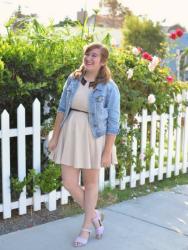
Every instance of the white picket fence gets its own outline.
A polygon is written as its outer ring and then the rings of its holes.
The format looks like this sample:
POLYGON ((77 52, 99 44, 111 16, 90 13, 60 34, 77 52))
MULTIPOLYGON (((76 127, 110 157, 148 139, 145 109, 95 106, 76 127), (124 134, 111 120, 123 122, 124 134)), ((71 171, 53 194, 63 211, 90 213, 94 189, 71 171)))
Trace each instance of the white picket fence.
MULTIPOLYGON (((137 117, 138 122, 141 123, 141 153, 145 154, 146 144, 148 141, 151 147, 155 150, 150 160, 150 168, 146 171, 144 168, 139 174, 135 170, 135 164, 132 165, 130 175, 126 175, 126 171, 120 180, 116 178, 116 171, 115 166, 111 165, 109 173, 109 179, 105 181, 105 171, 102 167, 100 171, 99 187, 101 192, 107 185, 114 189, 117 185, 120 189, 125 189, 128 184, 132 187, 136 186, 138 182, 142 186, 145 182, 146 178, 149 178, 149 182, 153 182, 156 175, 159 180, 163 179, 165 173, 167 178, 171 177, 173 171, 175 175, 179 175, 180 169, 183 173, 187 173, 188 161, 188 107, 185 108, 185 112, 179 112, 178 117, 178 127, 174 129, 173 106, 170 105, 169 114, 157 115, 155 111, 151 115, 147 115, 147 110, 143 110, 142 116, 137 117), (160 136, 159 145, 156 144, 156 134, 157 130, 160 131, 160 136), (151 123, 150 130, 151 138, 147 137, 148 123, 151 123), (158 157, 158 166, 156 169, 156 154, 158 157), (185 120, 182 126, 182 117, 185 120), (163 161, 165 157, 167 157, 167 161, 163 161), (174 163, 171 159, 175 159, 174 163), (168 142, 165 143, 166 138, 168 142)), ((0 204, 0 212, 3 213, 3 218, 10 218, 12 209, 19 209, 19 215, 26 214, 27 206, 32 205, 34 211, 40 210, 42 203, 45 203, 46 207, 51 211, 56 209, 57 200, 61 199, 61 204, 67 204, 70 195, 62 186, 60 191, 55 190, 47 194, 41 194, 39 189, 34 193, 33 197, 26 197, 26 187, 21 194, 19 200, 11 202, 10 177, 10 137, 17 137, 18 145, 18 179, 22 181, 26 174, 26 135, 32 135, 33 139, 33 167, 37 172, 41 172, 41 137, 40 133, 41 127, 41 110, 40 103, 37 98, 33 103, 33 116, 32 127, 25 127, 25 109, 21 103, 17 110, 17 128, 13 129, 9 127, 9 114, 5 109, 1 115, 1 124, 0 137, 1 141, 2 185, 2 204, 0 204)), ((137 142, 136 138, 133 138, 132 143, 132 149, 135 156, 137 153, 137 142)), ((142 167, 146 164, 145 159, 142 159, 142 167)))

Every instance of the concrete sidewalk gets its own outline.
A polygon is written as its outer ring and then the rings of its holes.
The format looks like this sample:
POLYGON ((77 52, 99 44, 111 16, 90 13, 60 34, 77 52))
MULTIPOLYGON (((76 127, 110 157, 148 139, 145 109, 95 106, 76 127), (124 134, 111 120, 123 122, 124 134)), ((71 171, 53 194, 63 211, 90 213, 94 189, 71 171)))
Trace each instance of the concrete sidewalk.
MULTIPOLYGON (((174 188, 169 191, 164 191, 153 193, 148 195, 107 207, 103 211, 105 214, 105 219, 104 223, 105 227, 105 233, 102 240, 96 240, 94 237, 94 231, 93 231, 88 245, 84 247, 84 249, 93 250, 97 249, 102 250, 182 250, 188 250, 188 185, 185 185, 174 188)), ((67 250, 76 249, 71 245, 79 230, 84 216, 81 215, 71 217, 54 221, 31 228, 18 231, 0 236, 0 250, 67 250)))

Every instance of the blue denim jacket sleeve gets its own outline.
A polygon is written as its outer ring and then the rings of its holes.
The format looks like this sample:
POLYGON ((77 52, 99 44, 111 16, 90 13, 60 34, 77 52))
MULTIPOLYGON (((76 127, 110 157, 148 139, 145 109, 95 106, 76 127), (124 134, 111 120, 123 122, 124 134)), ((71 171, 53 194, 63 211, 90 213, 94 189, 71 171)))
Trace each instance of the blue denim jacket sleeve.
POLYGON ((106 134, 119 134, 120 120, 120 93, 118 87, 115 83, 113 83, 108 96, 107 103, 108 114, 107 125, 107 129, 106 134))
POLYGON ((66 91, 68 86, 71 79, 71 77, 69 76, 66 81, 64 85, 60 100, 59 99, 59 103, 58 107, 57 112, 65 112, 66 108, 66 91))

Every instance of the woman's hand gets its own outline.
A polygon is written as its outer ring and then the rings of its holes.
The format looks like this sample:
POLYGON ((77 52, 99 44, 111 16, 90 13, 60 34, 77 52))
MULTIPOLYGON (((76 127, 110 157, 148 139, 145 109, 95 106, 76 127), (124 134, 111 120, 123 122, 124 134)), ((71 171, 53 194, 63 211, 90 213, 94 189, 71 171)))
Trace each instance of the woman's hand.
POLYGON ((110 167, 111 163, 111 152, 109 152, 103 151, 102 156, 101 163, 102 167, 106 167, 104 168, 109 167, 110 167))
POLYGON ((53 138, 49 140, 48 145, 48 149, 50 152, 54 150, 56 148, 58 140, 53 138))

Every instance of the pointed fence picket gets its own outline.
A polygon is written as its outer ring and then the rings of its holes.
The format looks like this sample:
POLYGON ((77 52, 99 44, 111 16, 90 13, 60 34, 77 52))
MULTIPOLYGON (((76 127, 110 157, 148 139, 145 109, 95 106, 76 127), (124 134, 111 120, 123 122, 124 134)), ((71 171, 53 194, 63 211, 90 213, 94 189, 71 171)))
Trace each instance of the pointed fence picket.
MULTIPOLYGON (((22 181, 26 175, 26 146, 25 127, 25 109, 22 104, 19 106, 17 110, 18 132, 17 136, 18 140, 18 163, 19 161, 18 170, 18 177, 20 181, 22 181)), ((26 187, 24 187, 24 189, 20 196, 19 201, 19 213, 20 215, 25 214, 27 209, 26 200, 26 187)))
POLYGON ((153 151, 153 153, 150 160, 150 164, 149 177, 149 181, 152 182, 154 181, 155 171, 155 160, 156 152, 155 148, 156 142, 156 133, 157 119, 157 115, 156 111, 153 111, 151 117, 151 122, 150 139, 150 144, 151 148, 153 151))
MULTIPOLYGON (((137 186, 138 184, 143 185, 148 177, 149 182, 153 182, 156 178, 160 180, 171 177, 173 173, 178 176, 181 172, 186 173, 188 166, 188 106, 183 113, 180 104, 177 120, 177 127, 174 126, 175 122, 173 116, 174 108, 172 104, 169 108, 169 113, 160 115, 155 111, 150 115, 147 114, 147 110, 143 110, 141 116, 136 116, 137 123, 133 126, 136 130, 141 129, 141 141, 139 146, 135 135, 132 139, 132 153, 134 160, 129 173, 125 170, 121 179, 118 179, 116 175, 116 167, 112 164, 108 170, 101 168, 99 178, 99 190, 102 192, 107 185, 113 189, 118 186, 121 190, 125 189, 128 185, 132 188, 137 186), (148 144, 153 153, 149 162, 149 169, 146 165, 146 160, 145 155, 148 144), (136 169, 138 156, 140 157, 142 168, 140 172, 136 169), (140 148, 140 155, 138 155, 138 148, 140 148)), ((41 194, 40 188, 34 192, 33 197, 27 197, 25 186, 17 201, 11 201, 10 170, 11 169, 10 162, 11 155, 10 150, 11 137, 17 137, 18 173, 19 180, 23 180, 26 175, 26 136, 32 135, 33 139, 33 167, 39 174, 41 170, 41 137, 40 133, 41 129, 41 106, 39 100, 35 99, 32 108, 33 112, 32 115, 33 119, 32 123, 32 127, 25 127, 25 109, 21 103, 17 110, 17 128, 10 129, 9 114, 5 109, 1 115, 1 128, 0 132, 1 146, 2 184, 2 202, 0 205, 0 213, 3 213, 3 218, 10 218, 12 209, 18 209, 20 215, 26 214, 28 206, 33 206, 34 211, 40 210, 43 202, 50 211, 57 209, 57 200, 60 200, 61 204, 67 204, 70 193, 62 186, 60 191, 54 190, 47 194, 41 194)), ((125 121, 124 128, 129 129, 125 121)))
POLYGON ((9 115, 7 111, 5 110, 4 110, 1 117, 1 127, 2 145, 1 143, 2 151, 2 198, 4 214, 4 218, 8 218, 11 217, 11 202, 10 183, 10 138, 10 131, 9 127, 10 127, 9 115))
POLYGON ((182 117, 182 113, 180 112, 181 108, 181 104, 179 107, 179 110, 177 120, 177 127, 175 131, 176 140, 174 141, 176 141, 175 154, 175 169, 174 173, 176 176, 179 175, 179 172, 181 168, 180 164, 180 160, 181 146, 181 127, 182 117))

